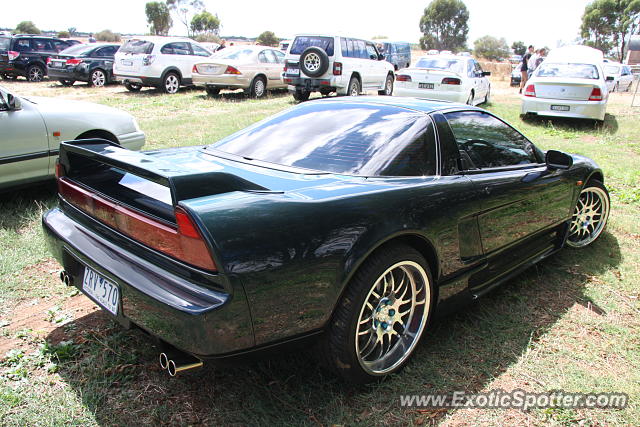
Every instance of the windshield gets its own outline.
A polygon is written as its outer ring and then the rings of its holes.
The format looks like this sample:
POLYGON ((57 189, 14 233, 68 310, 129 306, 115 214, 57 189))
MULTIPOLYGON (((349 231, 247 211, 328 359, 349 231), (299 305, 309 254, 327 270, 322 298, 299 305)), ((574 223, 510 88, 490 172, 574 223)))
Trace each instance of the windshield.
POLYGON ((538 69, 536 73, 536 77, 556 77, 567 78, 590 79, 599 79, 599 74, 596 66, 591 64, 571 63, 551 63, 543 62, 538 69))
POLYGON ((82 55, 86 54, 96 48, 96 44, 90 45, 85 45, 80 44, 69 47, 60 52, 61 54, 72 55, 82 55))
POLYGON ((605 73, 611 75, 615 75, 619 74, 620 70, 620 66, 615 66, 609 65, 604 67, 605 69, 605 73))
POLYGON ((463 61, 454 59, 436 58, 421 58, 415 65, 416 68, 424 68, 440 70, 445 70, 455 72, 460 74, 464 72, 464 68, 463 61))
POLYGON ((433 174, 435 170, 435 139, 430 119, 424 114, 393 107, 379 105, 343 104, 325 102, 307 104, 299 106, 267 119, 209 146, 214 149, 250 160, 257 160, 292 167, 328 172, 367 176, 412 176, 433 174))
POLYGON ((251 49, 247 49, 237 48, 238 49, 231 48, 227 48, 217 52, 213 55, 215 58, 226 59, 238 60, 245 59, 251 56, 255 52, 251 49))
POLYGON ((10 44, 11 39, 6 37, 0 37, 0 50, 9 50, 10 44))
POLYGON ((313 46, 322 48, 326 52, 328 56, 333 56, 334 52, 334 41, 333 37, 307 36, 299 36, 295 38, 295 39, 291 47, 290 53, 298 55, 302 53, 306 49, 313 46))
POLYGON ((135 54, 150 54, 152 51, 154 46, 153 43, 148 41, 135 39, 131 39, 122 45, 119 50, 120 53, 135 54))

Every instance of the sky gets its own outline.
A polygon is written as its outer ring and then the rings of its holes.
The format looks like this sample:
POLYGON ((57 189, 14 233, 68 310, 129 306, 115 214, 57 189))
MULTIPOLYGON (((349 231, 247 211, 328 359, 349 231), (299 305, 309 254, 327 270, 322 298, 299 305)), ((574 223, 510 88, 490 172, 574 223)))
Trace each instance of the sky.
MULTIPOLYGON (((365 0, 325 0, 313 4, 307 0, 295 2, 271 2, 262 0, 222 1, 204 0, 207 10, 218 15, 222 24, 221 35, 255 37, 264 30, 274 31, 278 37, 289 38, 298 33, 334 33, 369 39, 375 36, 386 36, 391 39, 416 42, 420 39, 419 20, 430 0, 377 1, 365 0)), ((589 0, 463 0, 470 12, 468 45, 472 48, 474 40, 485 35, 505 38, 509 44, 518 40, 528 45, 556 47, 558 41, 571 42, 578 36, 582 13, 589 0)), ((96 32, 106 29, 121 33, 143 34, 148 31, 145 12, 146 0, 108 0, 103 2, 80 0, 30 0, 25 2, 10 0, 0 0, 0 28, 13 28, 22 20, 32 20, 39 29, 60 31, 75 26, 79 31, 96 32)), ((186 35, 186 28, 175 17, 171 34, 186 35)))

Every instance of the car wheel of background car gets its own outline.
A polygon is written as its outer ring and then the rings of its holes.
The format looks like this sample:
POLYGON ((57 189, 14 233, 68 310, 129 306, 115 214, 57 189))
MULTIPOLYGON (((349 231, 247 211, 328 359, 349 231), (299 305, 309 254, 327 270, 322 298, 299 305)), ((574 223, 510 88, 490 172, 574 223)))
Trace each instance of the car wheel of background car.
POLYGON ((310 91, 297 89, 294 93, 293 91, 293 96, 296 101, 303 102, 308 100, 310 96, 310 91))
POLYGON ((354 76, 352 76, 349 83, 348 90, 348 95, 351 96, 357 96, 361 93, 360 83, 358 78, 354 76))
POLYGON ((486 93, 483 103, 484 104, 488 104, 490 101, 490 93, 491 87, 489 86, 486 93))
POLYGON ((410 246, 398 245, 380 249, 364 262, 351 280, 343 297, 339 303, 326 334, 320 342, 321 349, 318 353, 328 367, 349 381, 356 383, 367 383, 398 371, 404 366, 416 347, 433 311, 434 287, 428 264, 420 253, 410 246))
POLYGON ((379 95, 390 96, 392 95, 393 91, 394 80, 393 76, 389 74, 386 79, 385 84, 385 89, 377 92, 379 95))
POLYGON ((59 79, 59 82, 64 86, 68 86, 66 87, 72 86, 75 82, 75 80, 63 79, 59 79))
POLYGON ((99 69, 96 69, 91 73, 89 81, 89 85, 92 86, 101 87, 105 85, 107 80, 106 75, 104 71, 99 69))
POLYGON ((329 58, 326 52, 322 49, 318 47, 310 47, 305 49, 300 56, 299 62, 301 71, 306 75, 310 77, 318 77, 324 74, 327 70, 329 66, 329 58))
POLYGON ((600 235, 604 229, 607 223, 610 207, 610 199, 609 194, 605 186, 599 180, 591 179, 580 193, 574 212, 569 224, 569 234, 566 241, 567 246, 574 248, 582 248, 594 242, 600 235))
POLYGON ((266 82, 264 78, 260 76, 256 76, 253 80, 249 89, 249 95, 254 98, 260 98, 264 96, 266 92, 266 82))
POLYGON ((467 105, 473 105, 474 96, 474 92, 472 91, 471 91, 469 96, 466 102, 467 105))
POLYGON ((125 88, 130 91, 133 92, 138 92, 141 90, 142 86, 142 85, 136 83, 128 82, 130 81, 125 81, 124 84, 125 88))
POLYGON ((2 74, 2 78, 6 80, 13 80, 17 79, 17 76, 5 74, 2 74))
POLYGON ((180 78, 175 72, 170 72, 165 75, 163 82, 162 89, 165 93, 170 94, 174 94, 178 92, 180 85, 180 78))
POLYGON ((215 96, 219 95, 221 89, 213 86, 205 86, 205 90, 208 95, 211 96, 215 96))
POLYGON ((27 80, 31 82, 40 82, 43 80, 44 76, 44 70, 41 66, 37 65, 32 65, 28 67, 27 72, 27 80))
POLYGON ((329 96, 332 91, 331 89, 321 89, 320 92, 323 97, 325 97, 329 96))

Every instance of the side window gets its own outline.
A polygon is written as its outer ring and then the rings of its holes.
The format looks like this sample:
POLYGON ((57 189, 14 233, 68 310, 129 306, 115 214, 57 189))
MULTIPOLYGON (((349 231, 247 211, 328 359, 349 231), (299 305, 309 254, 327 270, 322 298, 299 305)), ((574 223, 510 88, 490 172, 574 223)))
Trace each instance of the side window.
POLYGON ((431 120, 426 123, 420 123, 417 121, 414 128, 415 132, 411 143, 407 144, 402 151, 398 152, 379 173, 381 176, 432 176, 436 174, 436 146, 434 126, 431 120))
POLYGON ((467 64, 467 73, 468 77, 475 77, 475 74, 474 69, 475 69, 473 61, 468 61, 467 64))
POLYGON ((368 56, 366 47, 366 43, 362 40, 356 40, 355 42, 357 45, 358 53, 360 53, 356 56, 362 59, 368 59, 368 56))
POLYGON ((377 52, 373 44, 371 43, 366 43, 367 59, 377 60, 378 53, 377 52))
POLYGON ((31 50, 30 41, 29 39, 18 39, 15 44, 14 49, 19 52, 25 52, 31 50))
POLYGON ((283 51, 275 50, 270 51, 275 55, 276 61, 277 63, 282 64, 284 63, 285 53, 281 52, 283 51))
POLYGON ((353 39, 347 39, 348 53, 347 57, 354 58, 358 56, 357 53, 357 45, 353 39))
POLYGON ((56 49, 54 49, 52 41, 48 40, 40 39, 34 39, 33 41, 35 45, 35 50, 40 51, 53 51, 56 49))
POLYGON ((263 51, 259 53, 258 57, 258 61, 261 63, 268 63, 270 62, 267 57, 266 52, 268 51, 263 51))
POLYGON ((183 42, 176 42, 174 43, 170 43, 166 45, 161 48, 161 53, 165 54, 184 55, 190 55, 191 53, 189 43, 183 42))
POLYGON ((482 77, 482 73, 483 71, 480 65, 477 61, 474 61, 473 60, 475 69, 476 77, 482 77))
POLYGON ((193 51, 193 55, 196 56, 209 57, 210 55, 210 53, 205 49, 200 46, 195 44, 191 44, 192 49, 193 51))
POLYGON ((342 54, 343 57, 349 57, 348 52, 349 51, 348 48, 347 39, 343 37, 340 37, 340 41, 342 54))
POLYGON ((484 112, 472 111, 463 111, 445 114, 455 138, 461 156, 468 169, 481 169, 538 163, 543 154, 529 141, 521 134, 500 120, 484 112))
POLYGON ((59 52, 69 47, 70 45, 67 43, 63 41, 59 40, 54 40, 53 42, 55 49, 56 52, 59 52))

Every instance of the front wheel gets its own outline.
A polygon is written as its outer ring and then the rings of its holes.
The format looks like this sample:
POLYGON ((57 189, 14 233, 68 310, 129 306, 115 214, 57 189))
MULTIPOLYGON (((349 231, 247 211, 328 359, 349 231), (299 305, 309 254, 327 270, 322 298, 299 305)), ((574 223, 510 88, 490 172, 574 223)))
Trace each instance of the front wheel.
POLYGON ((569 233, 566 242, 567 246, 574 248, 582 248, 594 242, 601 234, 607 223, 610 207, 610 199, 609 194, 605 186, 599 180, 591 180, 583 189, 580 194, 571 220, 569 224, 569 233))
POLYGON ((37 65, 31 65, 27 70, 27 80, 31 82, 40 82, 43 80, 44 76, 44 70, 41 66, 37 65))
POLYGON ((104 71, 99 69, 97 69, 92 72, 90 76, 89 83, 90 86, 103 87, 107 82, 107 77, 104 71))
POLYGON ((377 380, 402 369, 414 351, 428 323, 434 307, 434 285, 428 265, 421 253, 408 246, 398 245, 381 249, 372 255, 360 268, 351 281, 330 323, 330 328, 320 344, 319 354, 327 366, 351 383, 365 383, 377 380))
POLYGON ((385 81, 385 85, 384 90, 378 91, 378 94, 381 95, 387 96, 391 96, 393 92, 393 89, 394 79, 392 75, 388 75, 385 81))
POLYGON ((490 85, 487 89, 487 91, 484 99, 483 104, 489 104, 490 100, 490 85))
POLYGON ((266 82, 264 78, 260 77, 256 77, 252 82, 249 89, 249 93, 250 97, 255 98, 260 98, 264 96, 266 92, 266 82))
POLYGON ((474 98, 474 94, 473 91, 471 91, 468 98, 466 102, 467 105, 473 105, 474 98))
POLYGON ((130 91, 133 92, 138 92, 141 90, 142 86, 142 85, 136 83, 132 83, 128 81, 125 81, 124 84, 125 88, 130 91))

